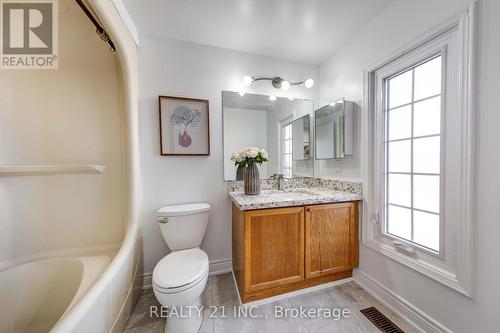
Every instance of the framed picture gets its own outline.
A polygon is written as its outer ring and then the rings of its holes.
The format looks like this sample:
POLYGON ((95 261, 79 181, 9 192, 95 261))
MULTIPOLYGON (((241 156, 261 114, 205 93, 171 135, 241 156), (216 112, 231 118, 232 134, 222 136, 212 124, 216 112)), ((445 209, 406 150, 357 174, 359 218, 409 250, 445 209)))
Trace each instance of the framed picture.
POLYGON ((209 104, 208 100, 168 96, 159 96, 160 146, 161 144, 161 155, 167 156, 172 155, 185 155, 189 156, 206 155, 210 155, 209 111, 209 104))

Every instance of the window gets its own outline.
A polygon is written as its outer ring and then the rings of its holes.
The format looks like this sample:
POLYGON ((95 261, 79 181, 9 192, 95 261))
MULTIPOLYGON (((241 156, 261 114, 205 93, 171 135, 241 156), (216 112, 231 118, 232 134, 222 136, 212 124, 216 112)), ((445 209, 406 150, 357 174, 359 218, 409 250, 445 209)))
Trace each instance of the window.
POLYGON ((385 137, 385 183, 384 187, 385 199, 383 215, 385 219, 384 228, 385 233, 437 253, 440 249, 440 199, 441 195, 440 182, 441 158, 440 150, 442 77, 442 55, 440 54, 410 68, 407 68, 384 80, 385 103, 384 107, 385 137))
POLYGON ((284 177, 288 178, 292 178, 292 123, 287 124, 282 126, 282 147, 281 170, 284 177))
POLYGON ((366 70, 364 103, 362 113, 363 188, 364 196, 362 219, 362 244, 465 295, 470 296, 473 270, 472 239, 473 165, 472 161, 473 115, 473 100, 474 85, 472 72, 474 65, 472 57, 474 4, 470 8, 389 56, 381 63, 366 70))

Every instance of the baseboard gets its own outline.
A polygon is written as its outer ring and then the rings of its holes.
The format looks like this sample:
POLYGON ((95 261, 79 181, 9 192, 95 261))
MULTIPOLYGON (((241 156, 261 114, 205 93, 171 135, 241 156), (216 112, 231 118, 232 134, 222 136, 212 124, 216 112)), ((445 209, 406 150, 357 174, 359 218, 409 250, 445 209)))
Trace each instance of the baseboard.
POLYGON ((218 275, 228 273, 232 271, 232 258, 226 258, 228 259, 223 259, 215 260, 211 261, 209 265, 209 275, 218 275))
POLYGON ((143 290, 150 289, 152 288, 152 273, 150 272, 146 273, 146 271, 143 275, 143 290))
POLYGON ((358 269, 353 270, 353 280, 376 299, 405 320, 417 330, 426 333, 454 333, 418 308, 376 281, 365 273, 358 269))
MULTIPOLYGON (((218 275, 228 273, 232 271, 232 258, 222 259, 210 261, 209 266, 209 275, 218 275)), ((145 272, 143 275, 143 289, 152 289, 152 272, 145 272)))

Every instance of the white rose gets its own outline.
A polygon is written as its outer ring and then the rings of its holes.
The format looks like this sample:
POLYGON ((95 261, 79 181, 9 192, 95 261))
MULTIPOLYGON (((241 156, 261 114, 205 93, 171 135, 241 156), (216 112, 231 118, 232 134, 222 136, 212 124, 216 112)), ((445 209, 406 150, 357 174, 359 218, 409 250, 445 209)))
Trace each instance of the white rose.
POLYGON ((245 159, 247 156, 246 157, 246 153, 245 149, 243 149, 238 152, 239 156, 241 159, 245 159))
POLYGON ((257 157, 257 156, 259 152, 258 148, 254 147, 253 147, 249 149, 247 153, 249 158, 253 158, 257 157))
POLYGON ((260 152, 263 158, 266 159, 268 158, 268 154, 266 150, 264 149, 260 149, 260 152))

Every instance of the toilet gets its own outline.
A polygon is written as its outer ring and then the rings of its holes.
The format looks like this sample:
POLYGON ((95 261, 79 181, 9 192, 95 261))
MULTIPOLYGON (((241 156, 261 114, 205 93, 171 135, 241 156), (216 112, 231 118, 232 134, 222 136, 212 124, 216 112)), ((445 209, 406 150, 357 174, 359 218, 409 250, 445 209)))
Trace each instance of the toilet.
POLYGON ((164 239, 172 252, 159 261, 154 269, 152 279, 154 294, 161 305, 168 308, 168 315, 165 329, 165 333, 196 333, 202 324, 203 316, 201 297, 207 282, 209 267, 209 262, 207 254, 199 248, 205 234, 209 219, 210 205, 206 203, 197 203, 162 207, 157 212, 159 226, 164 239))

